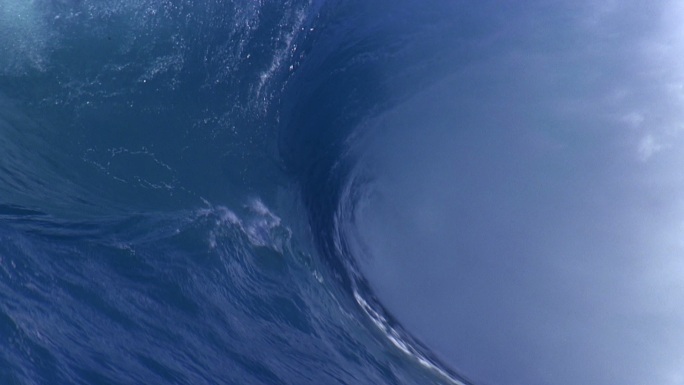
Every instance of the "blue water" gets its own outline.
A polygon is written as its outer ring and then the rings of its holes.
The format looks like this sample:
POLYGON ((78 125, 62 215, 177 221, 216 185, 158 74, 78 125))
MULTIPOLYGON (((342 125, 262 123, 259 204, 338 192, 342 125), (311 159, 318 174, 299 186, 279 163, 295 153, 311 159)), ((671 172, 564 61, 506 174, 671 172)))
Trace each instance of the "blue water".
POLYGON ((485 26, 468 26, 468 13, 447 2, 296 0, 271 1, 57 0, 0 2, 0 359, 0 384, 449 384, 466 382, 391 318, 368 288, 341 229, 368 183, 355 166, 373 117, 440 79, 451 66, 468 63, 448 38, 456 28, 462 36, 475 35, 485 26))

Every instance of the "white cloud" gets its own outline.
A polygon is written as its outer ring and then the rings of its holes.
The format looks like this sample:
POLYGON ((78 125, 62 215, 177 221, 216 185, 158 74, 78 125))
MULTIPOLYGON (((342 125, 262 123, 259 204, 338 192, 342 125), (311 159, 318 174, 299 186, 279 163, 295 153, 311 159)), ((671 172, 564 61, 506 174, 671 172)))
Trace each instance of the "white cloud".
POLYGON ((650 134, 643 137, 639 144, 638 151, 640 160, 644 161, 648 161, 653 155, 661 151, 665 147, 660 143, 650 134))
POLYGON ((637 128, 641 126, 645 120, 645 118, 644 114, 634 111, 624 115, 619 119, 624 123, 625 123, 631 127, 633 128, 637 128))

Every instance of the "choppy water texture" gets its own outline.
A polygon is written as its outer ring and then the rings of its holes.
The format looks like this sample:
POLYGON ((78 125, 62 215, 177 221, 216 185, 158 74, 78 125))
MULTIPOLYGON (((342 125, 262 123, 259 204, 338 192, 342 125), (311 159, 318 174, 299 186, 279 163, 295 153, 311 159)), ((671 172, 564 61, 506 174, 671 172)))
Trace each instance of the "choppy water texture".
POLYGON ((682 245, 684 137, 683 5, 673 1, 336 0, 0 0, 0 384, 269 384, 389 384, 588 385, 684 384, 684 269, 682 245))
MULTIPOLYGON (((458 383, 458 379, 388 319, 351 274, 352 259, 335 240, 334 218, 345 177, 347 142, 356 125, 397 95, 386 95, 382 83, 395 76, 376 72, 416 53, 419 40, 431 33, 418 23, 405 29, 398 22, 417 9, 428 19, 435 13, 407 3, 388 13, 380 3, 321 1, 12 1, 0 1, 0 383, 7 384, 403 384, 458 383)), ((422 82, 422 68, 408 70, 422 82)))

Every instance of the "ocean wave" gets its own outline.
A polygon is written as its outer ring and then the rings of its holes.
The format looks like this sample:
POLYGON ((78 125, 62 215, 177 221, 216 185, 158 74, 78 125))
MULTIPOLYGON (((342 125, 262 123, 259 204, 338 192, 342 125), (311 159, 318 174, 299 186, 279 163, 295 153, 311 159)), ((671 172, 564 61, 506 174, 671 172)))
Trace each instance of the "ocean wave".
POLYGON ((401 2, 388 15, 384 4, 369 2, 310 1, 258 2, 251 1, 171 2, 158 0, 99 2, 87 1, 7 2, 0 9, 0 44, 9 51, 0 61, 0 193, 0 381, 7 383, 88 383, 107 384, 152 383, 328 384, 337 383, 465 383, 387 314, 355 267, 355 256, 338 221, 355 202, 346 192, 369 121, 388 106, 438 77, 442 67, 432 66, 436 53, 421 52, 425 39, 440 36, 417 21, 407 26, 399 23, 408 14, 432 18, 433 10, 411 2, 401 2), (412 68, 399 70, 406 59, 412 59, 412 68), (403 79, 399 87, 386 86, 403 79))

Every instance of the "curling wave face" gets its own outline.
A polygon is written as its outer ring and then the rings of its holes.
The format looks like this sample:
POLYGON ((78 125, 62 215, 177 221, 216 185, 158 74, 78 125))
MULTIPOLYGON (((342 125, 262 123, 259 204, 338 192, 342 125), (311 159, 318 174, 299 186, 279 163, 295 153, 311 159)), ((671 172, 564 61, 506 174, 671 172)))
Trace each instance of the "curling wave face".
POLYGON ((684 49, 683 8, 673 2, 528 1, 520 4, 500 1, 378 0, 113 0, 0 0, 0 384, 469 384, 461 372, 479 383, 509 385, 682 383, 683 336, 681 239, 684 141, 681 54, 684 49))
POLYGON ((0 11, 0 105, 0 382, 12 384, 123 384, 146 383, 210 384, 457 383, 461 381, 391 320, 354 272, 354 256, 337 247, 335 220, 360 121, 436 78, 435 51, 419 52, 423 39, 433 37, 432 48, 444 42, 419 21, 431 19, 440 12, 404 1, 390 13, 382 3, 297 0, 278 2, 230 1, 149 1, 59 1, 3 1, 0 11), (384 84, 408 75, 416 77, 390 94, 384 84), (401 68, 406 59, 415 59, 416 68, 401 68), (412 13, 416 19, 409 26, 399 23, 412 13))

